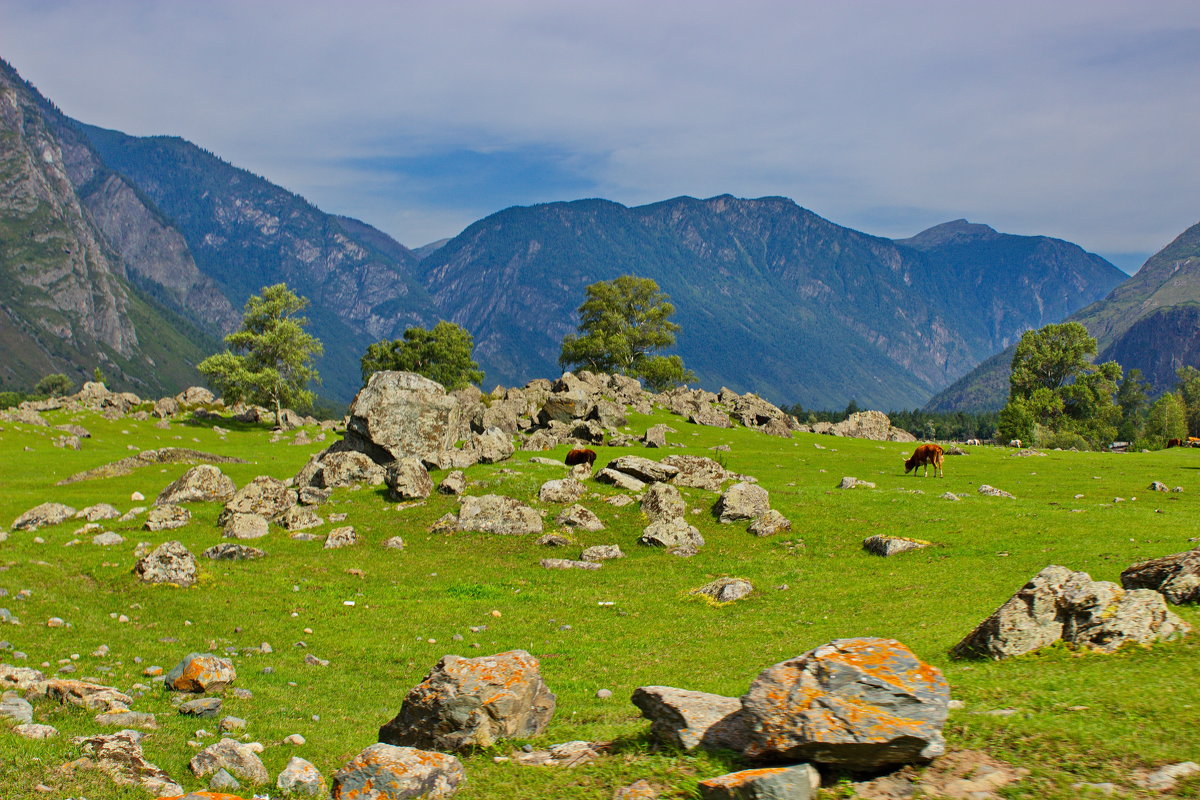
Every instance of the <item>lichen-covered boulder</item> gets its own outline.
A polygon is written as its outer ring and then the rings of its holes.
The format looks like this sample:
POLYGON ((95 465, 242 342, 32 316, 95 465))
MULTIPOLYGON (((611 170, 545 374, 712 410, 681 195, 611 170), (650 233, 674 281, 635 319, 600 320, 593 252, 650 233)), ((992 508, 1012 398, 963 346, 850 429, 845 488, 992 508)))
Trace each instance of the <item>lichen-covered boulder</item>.
POLYGON ((945 751, 941 730, 948 713, 949 687, 940 670, 919 660, 908 648, 896 640, 876 638, 839 639, 763 670, 741 699, 748 730, 747 757, 764 760, 819 762, 851 770, 864 771, 936 757, 945 751))
POLYGON ((522 649, 469 659, 453 655, 445 655, 419 685, 409 692, 398 715, 379 730, 379 740, 384 743, 454 752, 473 747, 487 747, 502 739, 537 736, 547 726, 554 712, 556 699, 542 679, 538 660, 522 649))
POLYGON ((377 485, 386 483, 386 470, 362 453, 344 449, 340 444, 312 456, 295 478, 296 486, 326 489, 349 487, 362 484, 377 485))
POLYGON ((464 496, 460 498, 460 508, 456 526, 456 530, 509 535, 519 535, 542 532, 543 528, 541 516, 533 509, 512 498, 499 495, 485 495, 481 496, 464 496))
POLYGON ((1161 593, 1171 604, 1179 604, 1200 602, 1200 548, 1133 564, 1121 573, 1121 583, 1124 589, 1151 589, 1161 593))
POLYGON ((15 519, 11 526, 12 530, 22 530, 35 531, 42 527, 60 523, 74 516, 76 512, 75 508, 57 502, 46 502, 26 511, 15 519))
POLYGON ((89 758, 70 763, 79 766, 90 766, 107 774, 116 784, 138 786, 155 796, 170 795, 180 796, 184 790, 165 771, 146 760, 140 744, 144 734, 134 730, 123 730, 112 734, 78 737, 72 740, 89 758))
POLYGON ((586 486, 575 478, 567 478, 547 481, 540 487, 538 497, 541 502, 560 504, 569 504, 576 503, 586 492, 586 486))
POLYGON ((864 540, 862 544, 864 550, 871 554, 885 557, 908 551, 929 547, 933 543, 923 540, 896 536, 882 535, 874 535, 864 540))
POLYGON ((593 532, 604 530, 605 526, 595 513, 583 506, 576 504, 565 509, 555 518, 555 522, 565 528, 575 529, 593 532))
POLYGON ((641 502, 641 511, 652 521, 657 521, 684 517, 686 506, 679 490, 671 484, 660 482, 650 484, 641 502))
POLYGON ((269 519, 285 511, 298 502, 296 490, 289 487, 281 480, 268 476, 258 476, 238 490, 226 504, 218 520, 218 524, 223 524, 234 514, 253 514, 269 519))
POLYGON ((722 483, 730 478, 728 471, 713 459, 701 456, 673 454, 663 458, 661 463, 674 467, 679 470, 672 482, 678 486, 697 488, 715 492, 721 491, 722 483))
POLYGON ((410 372, 383 371, 374 373, 352 402, 344 442, 351 449, 365 454, 378 464, 385 464, 406 457, 421 458, 428 454, 452 449, 464 426, 459 398, 446 393, 444 387, 432 380, 410 372))
POLYGON ((747 528, 748 532, 758 536, 768 536, 790 531, 792 526, 791 522, 781 513, 773 509, 768 509, 765 513, 754 519, 747 528))
POLYGON ((1052 565, 1045 568, 953 648, 952 654, 961 658, 980 657, 997 659, 1020 655, 1041 648, 1061 639, 1073 645, 1111 653, 1126 644, 1146 644, 1183 635, 1190 628, 1168 609, 1162 595, 1149 589, 1126 590, 1109 581, 1093 581, 1086 572, 1074 572, 1062 566, 1052 565))
POLYGON ((719 498, 716 505, 719 522, 726 523, 746 519, 753 520, 765 514, 769 510, 769 495, 767 491, 756 484, 743 481, 730 486, 719 498))
POLYGON ((267 519, 259 514, 247 513, 234 513, 227 515, 223 515, 223 537, 241 540, 250 540, 265 537, 269 532, 269 524, 267 519))
POLYGON ((702 595, 720 603, 727 603, 736 601, 745 597, 752 593, 754 588, 750 581, 741 578, 721 577, 691 592, 694 595, 702 595))
POLYGON ((237 674, 231 661, 211 654, 191 653, 186 656, 165 676, 164 685, 167 689, 175 691, 197 693, 221 691, 236 679, 237 674))
POLYGON ((225 542, 211 547, 202 552, 202 556, 214 560, 240 561, 258 559, 266 556, 266 552, 261 549, 231 542, 225 542))
POLYGON ((634 492, 638 492, 644 489, 646 485, 645 482, 631 475, 613 469, 605 468, 595 474, 595 480, 600 483, 609 484, 626 491, 634 492))
POLYGON ((405 800, 410 797, 434 800, 451 796, 467 778, 461 763, 455 756, 409 747, 378 743, 366 748, 333 775, 332 796, 333 800, 405 800))
POLYGON ((234 482, 218 468, 210 464, 200 464, 189 469, 179 478, 167 486, 155 500, 154 505, 176 504, 194 502, 223 502, 229 500, 235 493, 237 488, 234 482))
POLYGON ((626 455, 617 458, 610 462, 606 468, 627 474, 645 483, 666 482, 674 478, 679 472, 678 468, 662 462, 658 462, 640 456, 626 455))
POLYGON ((265 766, 255 751, 248 745, 229 738, 225 738, 203 749, 190 760, 189 767, 198 778, 218 772, 222 768, 237 778, 253 784, 265 784, 269 782, 269 775, 265 766))
POLYGON ((659 547, 672 548, 684 546, 698 548, 705 544, 703 537, 695 527, 689 524, 682 518, 672 518, 654 522, 647 526, 638 540, 640 544, 659 547))
POLYGON ((744 770, 701 781, 697 786, 701 800, 809 800, 816 797, 820 782, 820 774, 809 763, 786 767, 772 767, 744 770))
POLYGON ((462 450, 476 463, 490 464, 505 460, 511 457, 516 449, 511 435, 500 429, 493 427, 479 433, 472 434, 463 445, 462 450))
POLYGON ((635 689, 631 701, 651 723, 651 736, 661 743, 690 751, 696 749, 724 749, 741 751, 746 743, 746 730, 741 701, 735 698, 665 686, 646 686, 635 689))
POLYGON ((155 505, 150 509, 143 527, 147 530, 153 532, 165 530, 171 530, 184 527, 191 522, 191 514, 189 510, 182 506, 171 504, 155 505))
POLYGON ((276 787, 284 792, 296 795, 313 797, 326 796, 328 791, 325 780, 318 769, 310 762, 294 755, 276 778, 276 787))
POLYGON ((401 501, 407 501, 427 498, 433 493, 434 487, 432 479, 419 458, 407 457, 398 460, 388 466, 386 481, 391 499, 401 501))
POLYGON ((194 555, 179 541, 169 541, 160 545, 135 563, 134 572, 141 581, 149 583, 160 583, 173 584, 183 587, 191 587, 196 581, 197 565, 194 555))

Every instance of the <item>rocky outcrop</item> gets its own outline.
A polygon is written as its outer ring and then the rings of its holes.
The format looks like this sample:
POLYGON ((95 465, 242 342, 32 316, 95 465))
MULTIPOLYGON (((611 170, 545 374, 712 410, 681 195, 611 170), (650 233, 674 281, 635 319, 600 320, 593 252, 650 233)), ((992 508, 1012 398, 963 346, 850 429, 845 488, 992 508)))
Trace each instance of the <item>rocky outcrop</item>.
POLYGON ((554 712, 556 699, 542 680, 538 661, 524 650, 514 650, 490 656, 468 659, 453 655, 444 656, 419 685, 409 692, 398 715, 379 730, 379 740, 383 743, 455 752, 475 747, 487 747, 503 739, 537 736, 548 724, 554 712))
POLYGON ((665 686, 644 686, 635 690, 631 698, 633 703, 651 723, 651 736, 660 743, 690 751, 696 749, 741 751, 746 743, 746 730, 741 701, 735 698, 665 686))
POLYGON ((378 743, 367 747, 335 773, 332 780, 332 800, 404 800, 408 798, 421 798, 425 800, 437 800, 451 796, 467 778, 461 763, 455 756, 408 747, 378 743))
POLYGON ((1173 604, 1193 603, 1200 602, 1200 548, 1134 564, 1124 570, 1120 575, 1122 587, 1128 590, 1137 589, 1151 589, 1162 594, 1167 601, 1173 604))
POLYGON ((345 450, 343 444, 339 443, 311 457, 309 461, 296 476, 295 483, 298 487, 313 487, 323 489, 347 487, 363 484, 372 485, 380 485, 386 483, 386 470, 363 453, 345 450))
POLYGON ((196 583, 197 567, 195 558, 180 541, 170 541, 162 544, 136 562, 134 572, 141 581, 149 583, 162 583, 188 587, 196 583))
POLYGON ((813 762, 834 765, 849 770, 864 771, 936 757, 945 751, 941 730, 948 714, 949 686, 939 670, 921 661, 901 643, 892 639, 856 638, 837 640, 763 670, 741 699, 748 730, 747 756, 754 759, 813 762))
POLYGON ((893 426, 888 416, 882 412, 870 410, 850 414, 846 420, 833 424, 830 431, 832 435, 881 441, 910 442, 916 441, 916 437, 904 430, 893 426))
POLYGON ((176 504, 194 502, 223 502, 232 498, 237 488, 233 481, 218 468, 209 464, 200 464, 188 470, 178 479, 167 486, 154 501, 155 505, 176 504))
POLYGON ((753 520, 759 518, 769 511, 769 495, 767 491, 756 484, 742 481, 731 486, 719 497, 715 509, 720 523, 726 523, 746 519, 753 520))
POLYGON ((465 427, 459 400, 446 392, 440 384, 416 374, 407 372, 384 371, 373 374, 351 404, 344 443, 347 448, 365 454, 381 465, 406 457, 422 458, 429 454, 452 449, 465 427))
POLYGON ((73 517, 76 512, 74 508, 60 503, 52 502, 45 502, 21 514, 13 521, 11 528, 18 531, 22 530, 35 531, 42 527, 58 524, 73 517))
POLYGON ((460 508, 455 526, 456 530, 509 535, 519 535, 542 532, 543 528, 541 516, 533 509, 511 498, 498 495, 485 495, 481 496, 464 496, 460 498, 460 508))
POLYGON ((68 763, 71 768, 93 768, 105 773, 117 784, 140 787, 155 796, 181 795, 183 790, 166 772, 146 760, 140 742, 144 734, 134 730, 123 730, 112 734, 80 737, 71 740, 82 749, 87 757, 68 763))
POLYGON ((1086 572, 1074 572, 1057 564, 1045 568, 953 648, 952 654, 959 658, 981 657, 999 659, 1031 652, 1061 639, 1069 644, 1111 653, 1126 644, 1146 644, 1183 635, 1190 628, 1167 608, 1162 595, 1150 589, 1125 590, 1111 582, 1093 581, 1086 572))

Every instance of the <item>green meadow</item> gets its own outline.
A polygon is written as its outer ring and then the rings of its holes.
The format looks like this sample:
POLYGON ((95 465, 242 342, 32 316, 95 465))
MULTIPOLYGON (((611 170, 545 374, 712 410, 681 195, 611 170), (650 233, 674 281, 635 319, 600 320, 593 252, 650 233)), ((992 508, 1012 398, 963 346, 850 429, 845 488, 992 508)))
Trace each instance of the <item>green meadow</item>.
MULTIPOLYGON (((34 532, 12 532, 0 546, 0 602, 21 620, 0 633, 27 661, 0 650, 0 661, 54 673, 64 659, 85 677, 129 691, 138 682, 150 687, 132 708, 157 714, 159 726, 142 741, 147 757, 189 790, 206 788, 186 769, 199 728, 214 742, 217 720, 183 717, 143 670, 155 664, 168 670, 189 652, 245 651, 268 641, 274 652, 231 656, 250 700, 226 695, 222 713, 244 718, 273 778, 293 754, 313 762, 329 778, 399 710, 403 697, 445 653, 473 656, 520 648, 535 654, 559 705, 544 736, 466 755, 463 800, 513 798, 611 798, 614 789, 644 777, 675 798, 694 798, 697 781, 742 767, 734 754, 689 754, 655 748, 629 696, 638 685, 661 684, 737 696, 763 668, 834 639, 862 636, 894 637, 943 671, 963 709, 952 711, 945 732, 951 749, 979 748, 1032 774, 1002 791, 1010 798, 1076 798, 1075 782, 1116 782, 1119 797, 1142 797, 1130 781, 1136 771, 1200 757, 1200 632, 1180 641, 1104 655, 1060 647, 1004 662, 953 661, 949 649, 1044 566, 1057 563, 1112 582, 1132 562, 1187 550, 1200 534, 1200 449, 1124 454, 1053 452, 1023 458, 1007 448, 973 447, 966 456, 947 456, 944 478, 905 476, 901 462, 911 445, 798 434, 789 441, 749 430, 702 428, 665 412, 629 417, 632 433, 664 421, 681 449, 601 448, 597 468, 623 452, 658 458, 674 452, 716 457, 732 470, 756 477, 794 527, 790 533, 758 539, 743 524, 719 525, 711 512, 717 494, 684 488, 690 519, 708 541, 697 556, 683 559, 635 543, 645 523, 636 503, 619 509, 601 501, 618 490, 592 482, 582 503, 602 517, 606 531, 573 534, 577 547, 547 551, 528 537, 427 533, 433 521, 457 506, 454 498, 435 495, 423 504, 400 508, 377 488, 341 489, 318 511, 327 521, 316 533, 350 523, 365 541, 357 547, 329 551, 277 528, 250 544, 267 550, 266 559, 236 563, 201 560, 202 579, 193 589, 142 585, 131 574, 136 543, 180 540, 195 554, 221 541, 217 504, 193 504, 190 526, 151 534, 138 521, 101 523, 126 538, 119 546, 97 547, 78 519, 34 532), (614 742, 602 759, 570 770, 493 760, 526 743, 539 747, 576 739, 614 742), (541 557, 576 557, 584 546, 615 543, 627 554, 595 571, 542 569, 541 557), (747 599, 721 607, 688 594, 719 575, 747 578, 756 588, 747 599), (875 533, 930 539, 936 547, 886 558, 866 554, 860 543, 875 533), (843 475, 876 483, 876 489, 838 490, 843 475), (980 496, 980 483, 1010 491, 1016 500, 980 496), (1164 494, 1147 489, 1155 479, 1184 491, 1164 494), (379 544, 398 534, 407 545, 397 552, 379 544), (299 747, 281 743, 297 732, 308 741, 299 747), (304 663, 310 653, 331 663, 324 667, 304 663), (50 617, 65 619, 68 627, 47 628, 50 617)), ((65 476, 128 456, 133 448, 190 447, 247 460, 220 466, 240 487, 258 474, 287 478, 327 442, 295 447, 260 427, 173 420, 167 431, 147 422, 50 411, 52 424, 76 422, 92 431, 78 452, 54 448, 54 429, 0 422, 0 524, 39 503, 146 505, 188 465, 153 465, 126 476, 55 486, 65 476)), ((142 789, 116 787, 103 775, 59 770, 81 754, 70 738, 100 732, 91 711, 40 701, 33 719, 60 729, 58 738, 33 742, 0 731, 0 798, 146 798, 142 789)), ((502 493, 545 509, 548 532, 559 509, 536 501, 541 482, 564 476, 567 468, 530 463, 530 456, 563 457, 566 446, 467 469, 468 494, 502 493)), ((1181 781, 1174 796, 1200 798, 1200 779, 1181 781)), ((1200 611, 1184 606, 1174 611, 1200 631, 1200 611)), ((279 793, 272 787, 242 787, 245 797, 279 793)), ((844 782, 826 789, 830 797, 851 796, 844 782)))

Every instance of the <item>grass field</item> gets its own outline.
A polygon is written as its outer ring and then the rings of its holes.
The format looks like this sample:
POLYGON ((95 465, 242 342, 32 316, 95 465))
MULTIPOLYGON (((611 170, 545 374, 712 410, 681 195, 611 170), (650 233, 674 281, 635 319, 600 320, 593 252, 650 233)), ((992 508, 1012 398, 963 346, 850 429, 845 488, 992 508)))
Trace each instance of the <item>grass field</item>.
MULTIPOLYGON (((601 448, 600 464, 627 451, 659 459, 670 452, 708 455, 720 443, 727 468, 757 477, 795 527, 790 534, 758 539, 741 524, 719 525, 710 513, 716 494, 684 488, 689 514, 708 542, 694 558, 679 558, 635 544, 644 522, 636 504, 617 509, 598 500, 617 491, 592 482, 583 503, 601 516, 608 530, 575 536, 580 545, 619 543, 628 556, 593 572, 543 570, 539 558, 578 555, 578 550, 546 552, 529 537, 427 534, 429 524, 455 506, 453 498, 434 496, 423 505, 399 510, 376 489, 338 490, 319 513, 340 513, 357 529, 365 544, 330 552, 278 530, 252 544, 269 551, 262 561, 235 563, 202 561, 202 581, 191 589, 141 585, 131 576, 136 542, 178 539, 196 553, 220 541, 217 504, 194 505, 191 526, 152 534, 135 522, 110 525, 126 542, 106 549, 90 542, 67 547, 81 521, 11 535, 0 546, 0 602, 22 621, 0 632, 28 661, 3 661, 34 667, 78 656, 74 674, 129 690, 150 664, 170 668, 188 653, 271 644, 274 653, 233 657, 247 701, 227 696, 223 713, 245 718, 272 777, 296 754, 329 775, 376 737, 377 729, 398 711, 405 692, 446 652, 471 656, 522 648, 540 657, 545 680, 558 697, 557 713, 538 746, 576 739, 615 740, 614 750, 597 762, 570 770, 493 762, 523 741, 467 756, 463 800, 510 798, 610 798, 614 789, 643 777, 668 789, 666 797, 695 797, 695 782, 740 767, 734 756, 656 751, 628 695, 639 685, 662 684, 737 696, 764 667, 839 637, 892 636, 944 671, 964 709, 952 712, 945 732, 951 748, 980 748, 1033 774, 1003 791, 1012 798, 1075 798, 1077 781, 1118 783, 1118 797, 1141 797, 1129 781, 1136 770, 1200 757, 1200 637, 1105 656, 1057 648, 1005 662, 954 662, 947 651, 1042 567, 1056 563, 1111 581, 1132 562, 1189 549, 1200 534, 1200 450, 1178 449, 1146 454, 1050 453, 1029 458, 988 446, 946 460, 945 479, 904 476, 900 458, 911 446, 801 434, 787 441, 744 429, 704 429, 663 413, 630 416, 634 433, 660 421, 674 426, 681 449, 601 448), (741 602, 720 607, 688 597, 688 591, 725 574, 750 579, 757 591, 741 602), (863 553, 861 540, 878 532, 929 539, 939 546, 885 559, 863 553), (837 490, 845 474, 877 483, 877 489, 837 490), (1016 500, 979 496, 982 482, 1014 493, 1016 500), (1153 479, 1184 488, 1183 493, 1151 493, 1153 479), (378 546, 394 534, 407 541, 402 552, 378 546), (304 664, 308 652, 331 662, 328 668, 304 664), (298 748, 280 742, 293 732, 308 739, 298 748), (88 655, 103 643, 111 649, 104 659, 88 655), (940 498, 946 490, 963 496, 961 503, 940 498), (54 615, 70 627, 47 628, 54 615), (1015 708, 1008 717, 980 713, 1015 708)), ((269 430, 236 426, 222 438, 207 424, 174 421, 168 431, 148 423, 53 411, 52 423, 77 422, 93 432, 80 451, 54 449, 52 429, 0 423, 0 524, 39 503, 147 505, 186 465, 148 466, 129 476, 53 486, 62 477, 153 447, 185 446, 247 459, 221 468, 240 486, 259 474, 288 478, 322 445, 271 444, 269 430)), ((98 732, 90 711, 35 703, 35 721, 57 726, 60 738, 35 742, 0 733, 0 798, 145 798, 142 790, 115 787, 105 778, 57 769, 80 754, 70 737, 98 732)), ((196 729, 216 730, 216 720, 180 717, 157 684, 132 707, 157 714, 160 727, 143 741, 147 756, 188 789, 204 788, 186 769, 196 729)), ((535 505, 538 486, 566 469, 529 463, 531 455, 562 456, 566 447, 467 469, 468 494, 505 493, 535 505)), ((1200 798, 1200 780, 1181 781, 1174 796, 1200 798)), ((1176 612, 1200 629, 1200 612, 1185 606, 1176 612)))

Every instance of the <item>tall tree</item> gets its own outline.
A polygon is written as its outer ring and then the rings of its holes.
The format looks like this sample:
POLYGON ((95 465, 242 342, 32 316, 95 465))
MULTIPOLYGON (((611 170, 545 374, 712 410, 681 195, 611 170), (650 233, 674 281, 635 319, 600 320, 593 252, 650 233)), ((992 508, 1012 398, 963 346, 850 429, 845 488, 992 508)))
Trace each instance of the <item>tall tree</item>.
POLYGON ((1200 436, 1200 370, 1192 366, 1183 366, 1176 371, 1178 381, 1177 388, 1185 413, 1189 436, 1200 436))
POLYGON ((296 295, 283 283, 262 288, 262 296, 251 296, 245 305, 241 327, 224 338, 230 349, 202 360, 197 368, 229 402, 245 401, 274 407, 277 423, 283 406, 304 408, 312 405, 314 394, 306 388, 310 381, 319 381, 319 377, 312 365, 313 359, 324 351, 321 342, 304 330, 309 321, 299 313, 308 307, 310 301, 296 295))
POLYGON ((53 396, 64 396, 70 393, 74 386, 73 383, 67 375, 60 373, 53 373, 45 376, 38 382, 34 390, 37 394, 53 396))
POLYGON ((404 333, 402 339, 378 342, 370 345, 360 361, 364 385, 374 372, 388 370, 415 372, 441 384, 448 390, 463 388, 471 384, 481 385, 485 375, 479 368, 479 364, 472 359, 474 343, 471 334, 459 325, 446 321, 440 321, 431 329, 410 326, 404 333))
POLYGON ((656 352, 672 346, 680 327, 669 320, 675 309, 653 279, 624 275, 610 281, 597 282, 586 287, 587 298, 579 308, 579 335, 571 334, 564 338, 559 362, 562 367, 583 367, 596 372, 617 373, 642 379, 655 392, 696 379, 695 375, 684 367, 681 356, 657 356, 656 352))
POLYGON ((1145 437, 1151 445, 1161 448, 1165 446, 1169 440, 1175 438, 1182 439, 1187 436, 1187 426, 1184 405, 1177 393, 1166 393, 1151 406, 1145 426, 1145 437))
POLYGON ((1134 442, 1142 438, 1149 403, 1147 389, 1148 385, 1143 379, 1143 372, 1137 368, 1131 368, 1126 373, 1117 392, 1116 403, 1121 412, 1121 420, 1118 426, 1117 438, 1123 441, 1134 442))

